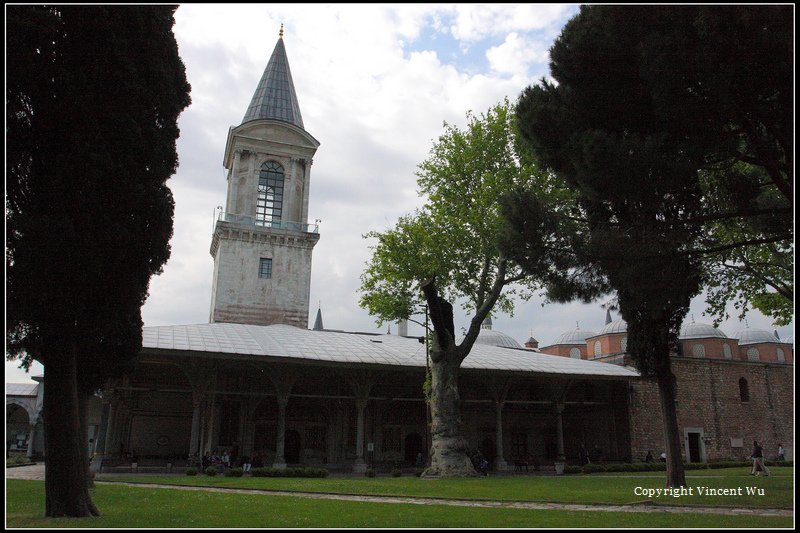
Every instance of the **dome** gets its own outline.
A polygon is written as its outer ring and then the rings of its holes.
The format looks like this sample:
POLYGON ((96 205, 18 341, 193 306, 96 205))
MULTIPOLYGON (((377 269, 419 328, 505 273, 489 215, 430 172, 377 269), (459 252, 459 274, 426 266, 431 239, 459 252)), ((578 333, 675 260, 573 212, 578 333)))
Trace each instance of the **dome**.
POLYGON ((627 323, 622 319, 618 319, 614 321, 607 324, 602 328, 598 334, 599 335, 611 334, 616 333, 623 333, 627 332, 627 323))
POLYGON ((590 337, 595 336, 594 332, 586 330, 582 330, 577 328, 566 332, 559 336, 553 343, 553 345, 566 344, 585 344, 585 340, 590 337))
POLYGON ((766 330, 748 328, 738 332, 736 336, 739 346, 744 345, 764 343, 777 343, 782 341, 776 338, 775 334, 766 330))
POLYGON ((728 338, 726 334, 719 329, 709 324, 691 322, 691 323, 683 325, 680 332, 679 339, 717 338, 728 338))
POLYGON ((477 344, 502 347, 517 348, 523 348, 519 343, 510 336, 499 331, 484 328, 481 329, 475 342, 477 344))

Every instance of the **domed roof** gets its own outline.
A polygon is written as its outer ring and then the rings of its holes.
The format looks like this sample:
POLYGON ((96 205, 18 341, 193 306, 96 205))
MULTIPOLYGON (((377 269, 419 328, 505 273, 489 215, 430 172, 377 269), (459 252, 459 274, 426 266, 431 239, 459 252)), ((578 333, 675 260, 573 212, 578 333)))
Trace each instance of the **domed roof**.
POLYGON ((739 331, 736 335, 739 346, 744 345, 764 343, 777 343, 782 341, 777 338, 775 334, 766 330, 746 328, 746 329, 739 331))
POLYGON ((510 336, 502 332, 484 328, 482 328, 479 333, 475 343, 478 344, 493 346, 515 348, 523 348, 519 343, 510 336))
POLYGON ((622 319, 618 319, 606 324, 600 331, 597 335, 602 335, 616 333, 623 333, 627 332, 627 323, 622 319))
POLYGON ((712 337, 721 338, 728 338, 726 334, 719 329, 709 324, 691 322, 682 326, 679 337, 681 339, 714 338, 712 337))
POLYGON ((566 332, 559 336, 553 343, 553 345, 566 344, 585 344, 586 339, 595 335, 594 331, 584 330, 577 328, 566 332))

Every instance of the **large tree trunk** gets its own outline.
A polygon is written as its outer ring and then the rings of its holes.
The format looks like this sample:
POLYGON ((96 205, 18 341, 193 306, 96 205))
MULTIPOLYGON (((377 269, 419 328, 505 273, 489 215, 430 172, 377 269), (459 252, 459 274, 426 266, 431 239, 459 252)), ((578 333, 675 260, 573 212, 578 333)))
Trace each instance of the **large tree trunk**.
POLYGON ((686 486, 685 474, 682 457, 681 441, 677 421, 677 412, 675 407, 676 395, 676 380, 671 370, 669 355, 665 355, 659 363, 660 368, 657 375, 663 421, 664 421, 664 433, 667 457, 666 487, 677 487, 686 486))
POLYGON ((90 460, 88 448, 88 429, 87 410, 89 397, 79 392, 78 394, 79 416, 80 435, 79 437, 84 452, 81 456, 86 470, 86 481, 88 489, 94 488, 93 476, 90 469, 90 460))
POLYGON ((426 477, 458 477, 478 475, 470 460, 467 442, 459 433, 460 416, 458 383, 459 363, 453 363, 454 358, 445 352, 441 358, 431 363, 431 451, 430 467, 422 475, 426 477))
POLYGON ((85 444, 81 438, 80 408, 78 395, 76 375, 76 355, 74 349, 67 348, 64 353, 54 355, 46 360, 44 367, 44 387, 43 406, 45 421, 45 480, 46 502, 45 514, 49 517, 74 517, 97 516, 98 512, 90 497, 86 481, 88 470, 85 459, 85 444))

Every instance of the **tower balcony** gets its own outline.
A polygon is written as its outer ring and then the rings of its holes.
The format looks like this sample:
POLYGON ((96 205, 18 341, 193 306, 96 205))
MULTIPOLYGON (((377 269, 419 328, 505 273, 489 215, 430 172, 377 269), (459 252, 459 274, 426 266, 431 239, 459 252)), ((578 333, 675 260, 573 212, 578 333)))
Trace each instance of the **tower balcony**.
POLYGON ((271 220, 261 219, 252 216, 236 214, 224 212, 220 212, 218 216, 218 221, 227 222, 258 228, 282 229, 286 230, 317 234, 319 233, 319 227, 318 223, 312 224, 280 220, 271 220))

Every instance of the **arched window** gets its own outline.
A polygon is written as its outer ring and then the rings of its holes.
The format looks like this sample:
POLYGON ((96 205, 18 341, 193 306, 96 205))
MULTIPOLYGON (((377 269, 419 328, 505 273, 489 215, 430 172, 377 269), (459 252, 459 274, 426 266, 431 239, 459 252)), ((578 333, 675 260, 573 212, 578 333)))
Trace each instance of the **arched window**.
POLYGON ((602 353, 601 344, 599 340, 594 342, 594 356, 596 357, 601 355, 602 353))
POLYGON ((723 345, 723 352, 724 358, 728 360, 732 359, 732 352, 729 344, 725 343, 723 345))
POLYGON ((269 161, 262 164, 259 176, 257 204, 256 211, 256 225, 272 227, 279 227, 282 216, 282 207, 284 183, 284 169, 280 164, 274 161, 269 161))
POLYGON ((785 363, 785 354, 782 348, 778 347, 776 352, 777 354, 777 358, 778 362, 783 363, 785 363))
POLYGON ((739 382, 740 402, 749 402, 749 388, 747 380, 744 378, 739 378, 739 382))
POLYGON ((705 356, 705 349, 703 344, 695 344, 692 348, 692 352, 694 357, 700 358, 704 358, 705 356))
POLYGON ((622 338, 620 342, 620 348, 621 352, 627 352, 627 344, 628 340, 627 336, 626 336, 622 338))
POLYGON ((748 361, 758 361, 760 360, 760 356, 759 351, 757 348, 753 347, 748 349, 747 349, 746 353, 748 361))
POLYGON ((570 357, 573 358, 580 359, 581 357, 580 349, 576 347, 574 347, 570 349, 570 357))

